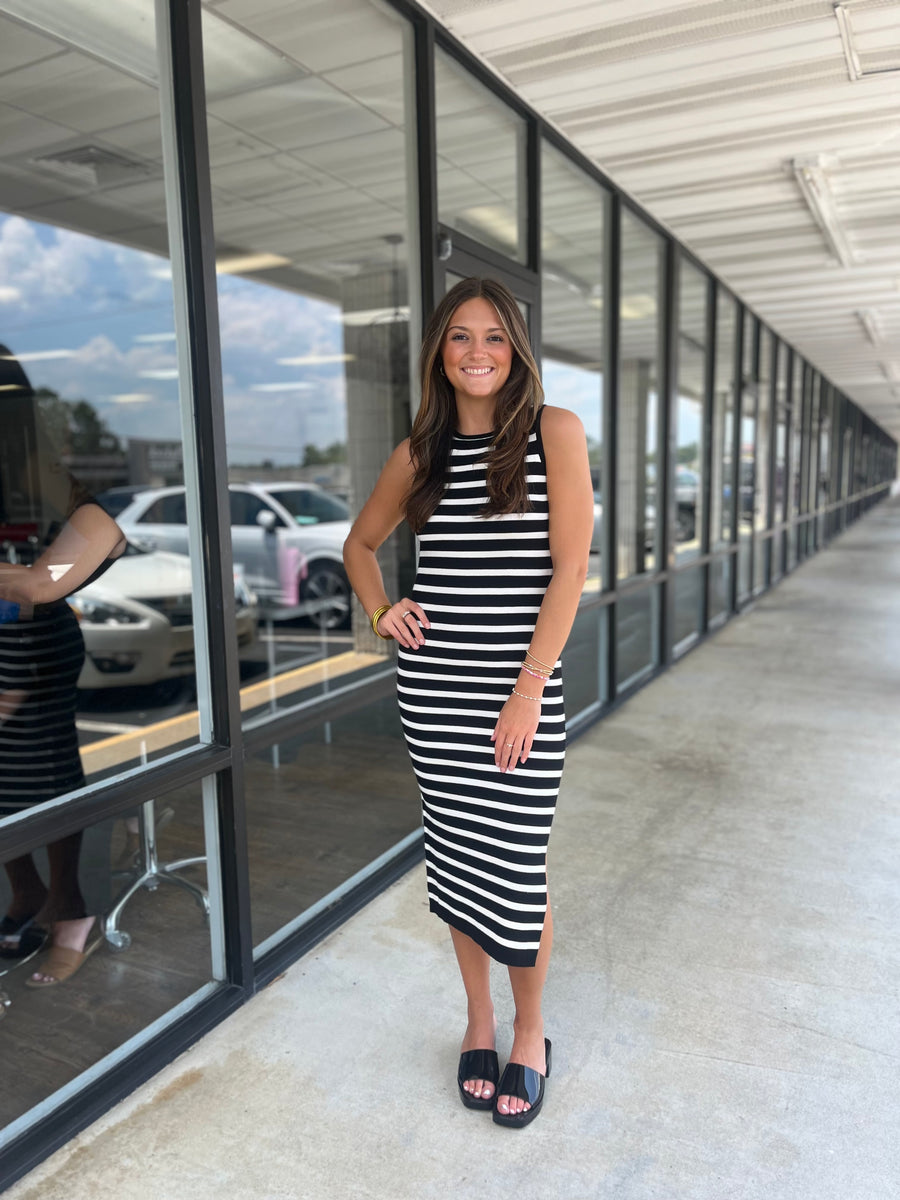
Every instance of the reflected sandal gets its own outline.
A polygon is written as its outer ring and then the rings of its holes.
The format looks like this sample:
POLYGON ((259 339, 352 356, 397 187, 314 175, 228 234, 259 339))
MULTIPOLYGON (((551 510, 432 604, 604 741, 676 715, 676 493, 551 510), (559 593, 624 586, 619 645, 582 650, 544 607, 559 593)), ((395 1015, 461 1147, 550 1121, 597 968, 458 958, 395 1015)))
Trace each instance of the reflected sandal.
POLYGON ((0 923, 0 959, 23 959, 33 954, 41 947, 47 936, 46 930, 34 924, 34 916, 18 920, 5 916, 0 923))
POLYGON ((535 1069, 516 1063, 508 1063, 497 1087, 497 1101, 502 1094, 522 1099, 530 1104, 530 1108, 519 1113, 502 1113, 494 1106, 493 1117, 494 1123, 513 1128, 522 1128, 535 1119, 542 1107, 545 1090, 545 1079, 549 1077, 551 1066, 551 1041, 545 1038, 546 1071, 543 1075, 535 1069))
POLYGON ((25 987, 40 989, 56 986, 70 979, 81 967, 88 958, 100 945, 104 939, 100 935, 81 952, 67 947, 51 946, 48 955, 36 973, 51 977, 47 979, 37 979, 30 977, 25 980, 25 987))
POLYGON ((495 1102, 497 1084, 499 1077, 499 1060, 495 1050, 477 1049, 461 1053, 457 1081, 462 1103, 469 1109, 487 1110, 492 1108, 495 1102), (464 1082, 479 1079, 494 1085, 494 1094, 487 1099, 483 1096, 477 1097, 464 1089, 464 1082))

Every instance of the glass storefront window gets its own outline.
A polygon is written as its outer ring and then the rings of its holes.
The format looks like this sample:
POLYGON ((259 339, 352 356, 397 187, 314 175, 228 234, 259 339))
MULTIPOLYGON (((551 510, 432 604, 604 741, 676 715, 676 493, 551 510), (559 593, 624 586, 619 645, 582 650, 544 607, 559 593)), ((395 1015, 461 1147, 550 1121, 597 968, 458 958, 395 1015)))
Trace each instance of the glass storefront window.
POLYGON ((33 924, 22 933, 21 958, 0 958, 0 989, 11 1002, 2 1021, 4 1078, 16 1084, 0 1088, 0 1145, 23 1131, 29 1111, 53 1096, 61 1102, 77 1084, 78 1076, 139 1038, 143 1030, 190 999, 221 974, 221 965, 214 966, 210 928, 220 928, 221 915, 214 906, 211 913, 206 864, 208 848, 200 783, 160 795, 134 813, 96 823, 32 853, 4 860, 0 876, 0 912, 22 903, 40 912, 38 929, 33 924), (54 977, 54 950, 41 951, 44 916, 73 922, 88 915, 95 918, 83 941, 88 957, 63 983, 35 989, 32 974, 54 977), (104 934, 98 922, 105 913, 104 934))
POLYGON ((742 360, 738 524, 738 599, 743 602, 752 592, 753 531, 757 490, 756 433, 758 392, 757 369, 758 337, 758 323, 751 313, 745 313, 743 333, 743 355, 742 360))
POLYGON ((525 178, 526 123, 450 55, 438 48, 435 53, 435 83, 438 213, 441 223, 518 262, 527 261, 525 178))
POLYGON ((719 623, 726 617, 730 607, 731 585, 731 576, 734 560, 732 555, 714 560, 710 565, 709 627, 719 623))
POLYGON ((586 430, 594 489, 595 521, 586 591, 593 594, 602 588, 603 439, 604 370, 603 319, 603 252, 607 194, 551 146, 544 144, 542 151, 542 371, 547 403, 571 409, 582 419, 586 430))
MULTIPOLYGON (((246 728, 256 730, 274 716, 295 710, 300 730, 311 721, 317 732, 286 739, 253 759, 249 818, 254 941, 265 941, 415 827, 418 818, 410 799, 413 780, 402 738, 387 737, 364 789, 353 751, 394 679, 393 645, 375 638, 350 592, 342 560, 343 541, 392 450, 410 431, 412 405, 411 318, 410 246, 416 244, 414 129, 409 82, 414 74, 411 27, 388 8, 361 0, 325 16, 313 0, 298 0, 287 23, 266 7, 229 14, 232 38, 256 57, 255 77, 207 93, 234 567, 258 599, 259 637, 242 670, 241 706, 246 728), (372 797, 393 794, 403 777, 404 817, 396 823, 372 797), (336 830, 342 821, 353 824, 360 836, 353 854, 340 855, 336 830), (316 716, 317 706, 338 702, 342 716, 328 722, 316 716), (327 777, 328 804, 318 802, 316 779, 327 777), (312 869, 327 858, 328 870, 312 869)), ((414 542, 403 524, 379 552, 389 596, 408 592, 414 572, 414 542)))
MULTIPOLYGON (((411 31, 405 22, 367 0, 357 0, 350 24, 346 9, 316 23, 317 37, 301 36, 315 5, 297 3, 289 27, 267 10, 245 12, 230 25, 231 37, 255 57, 256 74, 227 89, 208 88, 208 110, 234 567, 257 600, 260 627, 254 655, 244 654, 242 707, 248 720, 323 696, 354 681, 361 670, 381 671, 388 651, 369 634, 353 603, 342 561, 342 548, 352 520, 393 448, 409 432, 411 403, 409 251, 412 225, 410 190, 414 173, 407 82, 412 75, 411 31)), ((412 539, 400 529, 382 551, 389 594, 402 594, 414 568, 412 539)))
POLYGON ((706 580, 706 570, 702 567, 694 567, 678 571, 674 576, 674 613, 673 646, 676 654, 686 649, 700 633, 706 580))
POLYGON ((250 857, 253 940, 259 954, 279 936, 328 903, 347 881, 420 827, 421 806, 400 723, 393 677, 376 690, 360 687, 358 695, 346 694, 325 720, 313 711, 300 731, 246 757, 245 765, 250 857))
POLYGON ((767 585, 767 568, 771 547, 771 539, 759 535, 771 527, 769 508, 770 478, 770 457, 772 433, 772 369, 773 339, 771 332, 762 326, 759 341, 756 438, 755 458, 756 464, 755 478, 756 482, 754 502, 754 530, 756 537, 754 551, 754 570, 753 591, 759 591, 767 585))
POLYGON ((608 628, 610 607, 582 607, 577 613, 562 656, 567 722, 571 723, 578 716, 599 703, 607 701, 608 628))
POLYGON ((630 211, 622 211, 620 330, 620 395, 617 428, 616 464, 617 474, 617 577, 622 579, 655 570, 659 552, 659 520, 657 492, 659 440, 659 381, 661 290, 663 262, 663 241, 630 211))
MULTIPOLYGON (((0 14, 0 43, 16 47, 16 68, 0 78, 0 101, 18 114, 20 141, 0 170, 0 385, 4 393, 0 458, 0 535, 5 560, 23 565, 62 553, 67 570, 58 577, 53 612, 44 610, 31 628, 46 637, 44 666, 30 665, 31 681, 6 732, 15 736, 22 756, 31 758, 49 733, 48 705, 66 713, 66 737, 52 739, 56 766, 42 788, 18 788, 19 798, 30 804, 196 742, 194 603, 187 540, 176 551, 139 528, 134 518, 138 499, 145 492, 184 485, 182 419, 179 396, 152 0, 132 3, 134 47, 127 68, 117 68, 103 17, 74 18, 69 4, 44 4, 30 29, 31 5, 15 5, 15 22, 0 14), (129 540, 119 545, 114 519, 129 540)), ((249 596, 240 618, 247 641, 255 640, 256 612, 249 596)), ((0 626, 7 656, 25 627, 21 621, 0 626)), ((1 663, 5 691, 13 683, 1 663)))
POLYGON ((659 586, 650 586, 621 597, 615 603, 616 659, 617 690, 622 691, 636 683, 655 668, 659 660, 659 586))
POLYGON ((679 289, 678 375, 675 423, 676 457, 674 480, 675 549, 677 562, 686 562, 700 554, 703 523, 703 506, 706 482, 704 475, 704 422, 707 321, 707 276, 684 259, 681 265, 679 289))
POLYGON ((776 531, 772 542, 771 575, 773 582, 781 577, 785 542, 784 531, 777 528, 785 521, 788 492, 787 465, 787 446, 789 417, 788 388, 789 353, 787 348, 780 340, 777 344, 777 358, 775 376, 775 430, 773 500, 774 505, 773 520, 776 531))
POLYGON ((719 288, 717 299, 716 326, 716 353, 713 407, 713 440, 711 502, 711 544, 713 549, 720 549, 730 544, 732 535, 733 485, 734 467, 733 456, 735 395, 735 343, 737 328, 736 302, 730 294, 719 288))

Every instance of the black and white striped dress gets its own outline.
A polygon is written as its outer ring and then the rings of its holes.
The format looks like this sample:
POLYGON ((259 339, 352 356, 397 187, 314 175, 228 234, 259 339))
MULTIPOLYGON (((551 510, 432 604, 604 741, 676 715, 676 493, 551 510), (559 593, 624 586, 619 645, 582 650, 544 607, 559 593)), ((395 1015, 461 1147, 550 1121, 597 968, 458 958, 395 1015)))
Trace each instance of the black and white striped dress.
POLYGON ((544 690, 540 723, 528 761, 505 774, 495 765, 491 732, 516 680, 552 573, 546 475, 539 414, 529 440, 527 458, 528 493, 533 507, 526 513, 485 518, 480 515, 487 499, 485 458, 492 435, 454 436, 448 488, 420 537, 418 569, 413 594, 432 622, 420 649, 399 651, 398 694, 404 731, 422 797, 430 910, 473 939, 499 962, 514 966, 534 966, 547 908, 546 854, 565 754, 565 719, 559 662, 544 690))

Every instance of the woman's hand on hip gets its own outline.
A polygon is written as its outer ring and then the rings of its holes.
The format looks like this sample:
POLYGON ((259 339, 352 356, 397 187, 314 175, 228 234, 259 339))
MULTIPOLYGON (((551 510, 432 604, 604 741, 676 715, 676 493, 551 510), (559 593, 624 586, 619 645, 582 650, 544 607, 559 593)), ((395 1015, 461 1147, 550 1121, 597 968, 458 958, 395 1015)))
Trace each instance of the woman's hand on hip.
POLYGON ((527 759, 540 721, 541 709, 540 699, 530 699, 513 693, 502 708, 491 738, 494 743, 495 762, 502 772, 513 771, 517 762, 524 763, 527 759))
POLYGON ((408 598, 403 598, 388 609, 378 620, 378 632, 383 635, 390 635, 402 646, 414 650, 426 642, 421 628, 430 629, 430 623, 422 607, 416 602, 408 598))

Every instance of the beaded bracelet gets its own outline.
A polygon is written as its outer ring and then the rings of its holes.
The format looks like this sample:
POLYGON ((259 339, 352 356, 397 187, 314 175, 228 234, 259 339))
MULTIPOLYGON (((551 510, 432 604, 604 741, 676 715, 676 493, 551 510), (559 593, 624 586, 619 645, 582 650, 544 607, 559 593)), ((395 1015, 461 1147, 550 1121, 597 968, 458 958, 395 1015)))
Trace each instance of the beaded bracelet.
POLYGON ((530 696, 526 694, 519 691, 514 687, 512 690, 512 694, 531 700, 538 702, 541 702, 541 697, 530 696))
POLYGON ((548 681, 550 676, 546 674, 540 673, 531 669, 523 662, 521 668, 524 672, 533 677, 544 681, 548 681))
POLYGON ((371 625, 374 633, 382 640, 393 640, 393 636, 381 634, 377 627, 378 620, 393 606, 390 604, 385 604, 376 609, 371 618, 371 625))

